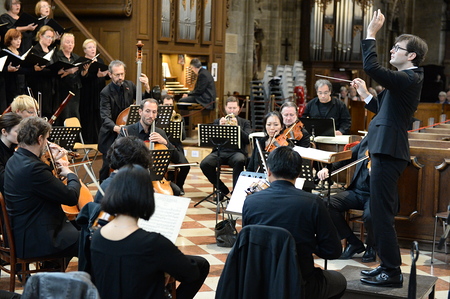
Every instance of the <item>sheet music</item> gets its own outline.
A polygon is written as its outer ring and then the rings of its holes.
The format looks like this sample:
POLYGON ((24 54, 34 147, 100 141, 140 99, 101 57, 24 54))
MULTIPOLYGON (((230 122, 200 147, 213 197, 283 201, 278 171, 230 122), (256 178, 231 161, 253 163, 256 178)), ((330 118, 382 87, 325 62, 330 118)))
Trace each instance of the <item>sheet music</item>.
POLYGON ((182 223, 184 219, 190 202, 190 198, 173 196, 155 193, 155 212, 148 221, 141 219, 138 222, 138 226, 143 229, 150 232, 158 232, 174 243, 176 242, 182 223))
POLYGON ((50 52, 46 54, 43 58, 49 61, 50 61, 56 48, 55 46, 51 51, 48 51, 50 52))
MULTIPOLYGON (((240 175, 235 187, 233 188, 233 192, 229 202, 226 209, 226 212, 241 215, 244 203, 247 196, 246 189, 250 187, 253 182, 257 182, 261 180, 260 178, 250 177, 240 175)), ((297 178, 295 183, 295 187, 302 190, 305 180, 304 178, 297 178)))
POLYGON ((4 56, 0 58, 0 72, 3 70, 5 63, 8 57, 9 56, 4 56))

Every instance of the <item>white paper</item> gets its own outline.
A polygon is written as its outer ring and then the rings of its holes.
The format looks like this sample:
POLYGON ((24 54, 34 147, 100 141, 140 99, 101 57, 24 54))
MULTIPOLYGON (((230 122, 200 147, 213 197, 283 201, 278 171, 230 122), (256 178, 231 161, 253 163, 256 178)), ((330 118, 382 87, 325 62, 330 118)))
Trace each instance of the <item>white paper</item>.
POLYGON ((0 73, 3 69, 8 56, 4 56, 0 58, 0 73))
POLYGON ((148 221, 141 219, 138 222, 138 226, 147 231, 160 233, 174 243, 175 243, 188 208, 190 202, 190 198, 173 196, 155 193, 155 212, 148 221))

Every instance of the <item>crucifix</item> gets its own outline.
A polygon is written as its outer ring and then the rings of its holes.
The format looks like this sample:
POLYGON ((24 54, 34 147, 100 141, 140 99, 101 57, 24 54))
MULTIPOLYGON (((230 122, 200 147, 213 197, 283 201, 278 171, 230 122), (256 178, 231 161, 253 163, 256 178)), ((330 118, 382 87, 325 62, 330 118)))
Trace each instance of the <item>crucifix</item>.
POLYGON ((288 51, 288 47, 289 47, 292 45, 288 42, 288 38, 285 38, 285 42, 281 45, 285 47, 285 61, 288 61, 289 60, 288 51))

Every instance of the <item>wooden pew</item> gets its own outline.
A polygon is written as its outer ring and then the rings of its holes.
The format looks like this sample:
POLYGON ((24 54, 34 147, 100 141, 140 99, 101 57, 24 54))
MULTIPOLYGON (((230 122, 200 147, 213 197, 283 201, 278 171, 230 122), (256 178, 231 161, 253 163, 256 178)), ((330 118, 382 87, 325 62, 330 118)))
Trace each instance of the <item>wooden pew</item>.
POLYGON ((409 134, 408 132, 408 138, 411 139, 434 140, 450 140, 450 133, 446 134, 427 133, 414 132, 410 132, 409 134))
POLYGON ((450 147, 450 141, 433 140, 415 139, 409 139, 409 143, 410 147, 412 146, 419 147, 423 147, 425 143, 428 147, 433 148, 438 148, 449 149, 450 147))

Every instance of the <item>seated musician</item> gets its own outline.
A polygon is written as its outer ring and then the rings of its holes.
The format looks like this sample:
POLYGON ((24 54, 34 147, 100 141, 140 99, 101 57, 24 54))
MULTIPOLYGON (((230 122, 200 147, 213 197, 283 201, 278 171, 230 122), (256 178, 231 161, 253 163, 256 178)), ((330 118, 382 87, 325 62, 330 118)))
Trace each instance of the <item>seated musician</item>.
MULTIPOLYGON (((151 165, 151 158, 149 149, 142 140, 135 136, 128 136, 124 137, 118 137, 109 149, 107 155, 107 157, 110 162, 110 166, 113 170, 108 178, 102 182, 101 187, 103 191, 107 190, 112 180, 119 170, 122 167, 128 164, 136 164, 148 169, 151 165)), ((103 196, 101 192, 98 190, 93 201, 97 203, 101 203, 103 196)))
POLYGON ((19 124, 22 119, 18 114, 10 112, 5 114, 0 117, 0 132, 1 130, 0 143, 0 191, 3 195, 4 191, 4 178, 5 168, 6 164, 10 157, 14 154, 17 143, 17 136, 19 124))
POLYGON ((283 118, 283 123, 286 128, 283 133, 288 134, 287 137, 292 141, 294 145, 308 148, 311 145, 310 140, 311 136, 307 130, 302 125, 298 118, 298 108, 294 102, 284 102, 280 109, 280 112, 283 118))
MULTIPOLYGON (((183 146, 181 140, 171 142, 175 148, 176 154, 175 156, 172 156, 172 162, 176 164, 185 164, 189 163, 185 156, 183 146)), ((190 170, 190 166, 181 166, 175 183, 180 189, 180 196, 185 194, 183 187, 186 179, 190 170)), ((162 95, 162 106, 174 106, 174 100, 173 96, 169 94, 162 95)), ((185 132, 183 129, 182 134, 182 139, 185 140, 185 132)), ((177 113, 173 110, 174 115, 177 113)), ((184 121, 181 118, 180 121, 184 121)))
POLYGON ((93 280, 102 298, 164 298, 165 272, 172 276, 181 283, 176 290, 176 298, 194 298, 209 273, 209 262, 202 257, 184 255, 174 244, 159 233, 149 232, 139 228, 137 223, 139 218, 147 220, 152 216, 155 210, 154 193, 150 174, 147 169, 137 165, 127 165, 120 169, 107 190, 101 205, 104 211, 115 216, 113 220, 95 232, 92 238, 91 250, 93 267, 93 280))
POLYGON ((51 152, 55 158, 60 177, 68 178, 66 185, 52 173, 52 168, 42 161, 41 157, 47 150, 49 133, 52 127, 45 120, 35 117, 30 117, 20 123, 17 139, 20 147, 7 162, 5 171, 4 194, 15 240, 17 258, 26 258, 50 256, 55 257, 66 257, 66 267, 72 256, 77 256, 79 232, 68 220, 60 204, 73 206, 78 203, 80 192, 80 182, 78 177, 69 169, 67 160, 60 159, 65 152, 57 148, 51 148, 51 152))
MULTIPOLYGON (((220 156, 222 165, 228 165, 233 168, 233 186, 235 186, 241 172, 243 171, 246 164, 247 154, 247 146, 249 143, 249 135, 252 131, 250 121, 242 118, 238 116, 240 111, 239 100, 235 97, 232 96, 226 99, 225 110, 228 118, 224 117, 214 120, 213 124, 220 125, 236 125, 240 126, 240 149, 229 149, 225 148, 221 150, 220 156)), ((216 187, 217 176, 216 178, 217 158, 218 154, 216 148, 211 153, 202 160, 200 167, 203 173, 212 184, 216 187)), ((222 198, 218 199, 221 201, 230 192, 229 188, 219 179, 219 185, 220 195, 222 198)))
MULTIPOLYGON (((263 160, 260 154, 267 155, 267 153, 280 145, 276 139, 276 138, 284 129, 283 121, 282 117, 278 111, 274 111, 266 114, 263 120, 263 124, 265 136, 261 138, 257 138, 254 146, 252 155, 249 160, 247 171, 264 173, 268 170, 264 168, 263 160), (259 148, 261 151, 260 153, 259 148)), ((286 145, 293 146, 292 142, 288 140, 288 144, 283 144, 286 145)))
MULTIPOLYGON (((174 146, 170 143, 166 134, 162 129, 155 127, 155 131, 152 133, 151 127, 157 117, 158 113, 158 101, 154 99, 146 99, 142 101, 139 111, 140 119, 137 123, 127 126, 123 127, 120 132, 119 137, 130 136, 136 136, 145 142, 149 142, 162 145, 166 148, 173 151, 171 161, 179 161, 179 153, 176 151, 174 146)), ((177 185, 171 182, 170 185, 173 191, 173 195, 180 196, 180 190, 177 185)))
POLYGON ((11 111, 18 114, 23 118, 26 118, 32 116, 37 116, 38 103, 35 99, 27 95, 20 95, 16 97, 15 97, 12 103, 11 104, 11 111))
POLYGON ((335 135, 344 135, 349 134, 351 125, 351 117, 348 109, 343 102, 331 96, 332 92, 332 85, 329 80, 322 79, 318 79, 315 84, 316 91, 318 96, 307 103, 306 108, 303 114, 303 117, 308 117, 326 119, 333 118, 335 121, 335 135))
MULTIPOLYGON (((329 212, 334 224, 338 231, 340 238, 348 240, 344 251, 339 259, 350 259, 356 254, 366 251, 362 258, 362 262, 374 262, 376 258, 373 241, 372 224, 369 205, 370 199, 370 173, 368 167, 368 160, 364 160, 356 165, 352 181, 346 191, 340 192, 330 197, 329 212), (344 218, 343 213, 350 209, 359 209, 364 211, 362 217, 367 234, 366 242, 367 248, 364 245, 355 235, 344 218)), ((331 170, 336 170, 353 161, 355 161, 367 155, 367 140, 365 137, 360 143, 352 148, 352 158, 348 160, 338 162, 331 165, 331 170)), ((317 173, 319 179, 324 180, 328 178, 330 170, 325 167, 317 173)))
MULTIPOLYGON (((117 118, 122 111, 131 105, 136 97, 136 87, 134 83, 128 80, 125 80, 126 64, 119 60, 114 60, 109 65, 108 69, 111 80, 110 84, 103 88, 100 94, 100 116, 102 120, 102 127, 100 128, 98 140, 98 149, 103 155, 103 164, 99 174, 100 183, 109 176, 109 163, 105 157, 109 148, 116 138, 120 131, 120 125, 116 125, 117 118)), ((143 74, 140 78, 140 83, 144 84, 145 92, 143 98, 150 97, 150 88, 147 76, 143 74)))

